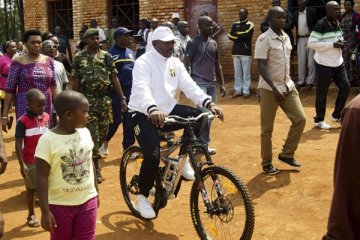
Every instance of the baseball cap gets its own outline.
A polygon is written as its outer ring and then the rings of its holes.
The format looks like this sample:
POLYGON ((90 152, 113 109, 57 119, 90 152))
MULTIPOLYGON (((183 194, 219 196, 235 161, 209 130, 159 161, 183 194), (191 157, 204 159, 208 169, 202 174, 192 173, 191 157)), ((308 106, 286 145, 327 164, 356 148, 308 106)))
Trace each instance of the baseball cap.
POLYGON ((172 14, 172 19, 176 18, 180 19, 180 17, 179 13, 175 12, 172 14))
POLYGON ((171 29, 167 27, 163 26, 160 26, 155 29, 151 36, 151 38, 154 42, 154 40, 159 40, 165 42, 171 41, 175 40, 175 37, 171 29))
POLYGON ((113 37, 116 41, 116 38, 123 34, 128 33, 134 32, 133 31, 128 29, 124 27, 120 27, 118 28, 114 31, 113 37))

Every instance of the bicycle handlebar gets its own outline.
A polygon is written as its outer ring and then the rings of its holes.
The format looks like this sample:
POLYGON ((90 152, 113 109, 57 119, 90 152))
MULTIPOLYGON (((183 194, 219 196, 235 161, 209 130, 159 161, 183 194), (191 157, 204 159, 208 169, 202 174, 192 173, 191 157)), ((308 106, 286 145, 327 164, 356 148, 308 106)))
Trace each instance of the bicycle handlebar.
POLYGON ((183 125, 190 123, 194 123, 198 121, 201 118, 207 115, 208 117, 208 119, 213 119, 218 116, 216 115, 215 115, 210 112, 205 112, 200 114, 196 117, 191 117, 185 118, 175 115, 170 115, 165 117, 165 123, 170 123, 185 124, 183 125))

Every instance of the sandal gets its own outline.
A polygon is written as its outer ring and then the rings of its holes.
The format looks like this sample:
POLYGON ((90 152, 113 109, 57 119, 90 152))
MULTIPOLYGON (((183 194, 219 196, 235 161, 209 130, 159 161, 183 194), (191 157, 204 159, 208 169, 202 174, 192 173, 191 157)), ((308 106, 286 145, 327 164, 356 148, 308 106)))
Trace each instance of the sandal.
POLYGON ((30 227, 40 227, 40 225, 38 221, 38 220, 35 215, 32 215, 28 217, 27 220, 27 225, 30 227))
POLYGON ((101 184, 104 180, 104 178, 103 178, 99 169, 97 169, 96 172, 96 179, 98 184, 101 184))

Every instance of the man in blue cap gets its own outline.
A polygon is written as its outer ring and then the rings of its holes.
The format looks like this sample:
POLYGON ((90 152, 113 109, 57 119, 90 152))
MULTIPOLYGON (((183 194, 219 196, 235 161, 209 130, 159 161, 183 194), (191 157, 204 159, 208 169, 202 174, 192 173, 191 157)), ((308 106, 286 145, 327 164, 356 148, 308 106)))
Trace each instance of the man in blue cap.
POLYGON ((112 110, 113 118, 111 124, 110 122, 108 133, 106 137, 105 141, 100 149, 99 149, 102 156, 108 155, 108 143, 112 138, 116 132, 120 124, 123 123, 123 140, 122 144, 124 150, 135 143, 134 133, 132 128, 128 125, 128 111, 121 112, 121 102, 125 100, 127 104, 130 97, 132 82, 132 72, 134 64, 135 59, 135 55, 133 51, 127 47, 131 44, 131 39, 130 35, 133 31, 128 29, 124 27, 118 27, 114 32, 113 37, 116 43, 109 50, 109 52, 112 56, 116 68, 118 73, 118 77, 125 99, 121 99, 114 90, 110 94, 112 101, 112 110))

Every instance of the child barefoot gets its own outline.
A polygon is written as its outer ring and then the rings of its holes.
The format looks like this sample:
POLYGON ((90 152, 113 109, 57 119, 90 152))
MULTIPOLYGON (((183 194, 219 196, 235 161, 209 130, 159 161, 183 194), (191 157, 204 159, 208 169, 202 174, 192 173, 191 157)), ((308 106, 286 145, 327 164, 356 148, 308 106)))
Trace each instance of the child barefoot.
POLYGON ((52 240, 70 240, 74 239, 81 240, 88 240, 95 239, 95 230, 98 201, 97 187, 94 175, 94 171, 92 159, 92 149, 94 144, 89 131, 85 126, 88 114, 87 112, 89 104, 87 100, 81 93, 70 90, 65 90, 56 97, 54 104, 55 109, 59 117, 58 125, 48 131, 40 138, 35 155, 37 160, 36 164, 37 176, 37 186, 41 211, 42 210, 41 225, 45 230, 50 231, 52 240))
POLYGON ((27 112, 18 119, 16 127, 15 138, 15 147, 21 174, 24 179, 26 188, 27 204, 28 210, 27 225, 30 227, 38 227, 40 226, 35 214, 34 209, 36 185, 35 157, 34 156, 36 147, 39 139, 48 128, 50 118, 48 114, 44 112, 46 104, 46 97, 40 90, 33 88, 28 91, 26 95, 27 106, 28 108, 27 112))

